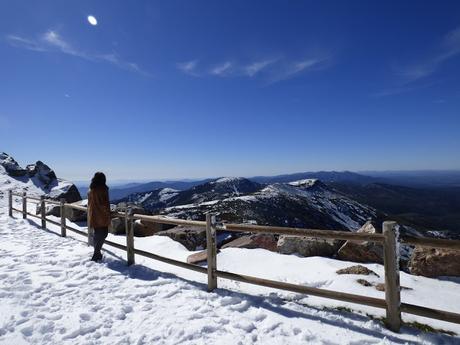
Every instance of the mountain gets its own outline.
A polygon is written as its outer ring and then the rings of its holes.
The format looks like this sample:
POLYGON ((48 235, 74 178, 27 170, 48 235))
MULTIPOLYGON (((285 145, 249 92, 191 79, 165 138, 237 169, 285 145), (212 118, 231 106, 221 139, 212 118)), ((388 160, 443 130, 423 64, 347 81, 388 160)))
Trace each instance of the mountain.
POLYGON ((57 200, 61 198, 65 198, 67 202, 73 202, 81 200, 80 194, 76 186, 71 182, 58 178, 53 170, 43 162, 37 161, 36 163, 27 165, 25 169, 16 162, 13 157, 3 152, 0 155, 0 191, 4 192, 11 189, 18 192, 25 191, 28 193, 36 195, 44 195, 57 200))
POLYGON ((244 178, 220 178, 191 188, 184 191, 174 191, 162 189, 144 193, 135 194, 118 201, 132 201, 137 203, 152 212, 184 219, 204 219, 205 213, 211 212, 217 215, 222 220, 226 221, 267 225, 349 230, 356 230, 369 219, 381 219, 381 214, 371 207, 359 203, 335 191, 317 179, 300 180, 288 183, 278 183, 263 185, 244 178))
POLYGON ((339 191, 350 198, 359 202, 367 204, 388 214, 389 217, 422 230, 444 230, 448 234, 455 234, 460 235, 460 187, 417 188, 379 183, 373 183, 366 185, 354 185, 342 183, 331 183, 330 186, 339 191))
POLYGON ((384 181, 384 179, 379 177, 373 177, 356 173, 355 172, 345 171, 337 172, 339 171, 321 171, 317 172, 305 172, 290 174, 286 174, 274 176, 257 176, 249 178, 253 181, 261 183, 286 183, 292 181, 307 179, 318 179, 325 183, 334 182, 343 182, 357 184, 366 184, 374 182, 384 181))
POLYGON ((434 188, 443 187, 460 187, 460 170, 417 170, 413 171, 368 171, 363 173, 374 178, 384 179, 387 183, 413 187, 426 188, 430 187, 434 188))
POLYGON ((263 188, 263 185, 256 183, 244 178, 221 178, 208 182, 206 182, 182 191, 170 188, 162 188, 151 191, 131 194, 127 197, 115 201, 116 203, 123 202, 133 202, 142 205, 145 209, 153 212, 157 211, 161 208, 170 205, 180 205, 193 203, 198 204, 204 202, 252 193, 263 188))
MULTIPOLYGON (((128 186, 110 188, 109 192, 110 200, 115 201, 122 199, 132 194, 148 192, 158 189, 169 188, 173 189, 182 190, 188 189, 192 187, 206 182, 211 179, 204 179, 206 180, 188 181, 166 181, 162 182, 158 181, 154 181, 146 183, 136 183, 128 184, 128 186)), ((79 189, 82 194, 86 195, 89 187, 84 187, 80 186, 79 189)))

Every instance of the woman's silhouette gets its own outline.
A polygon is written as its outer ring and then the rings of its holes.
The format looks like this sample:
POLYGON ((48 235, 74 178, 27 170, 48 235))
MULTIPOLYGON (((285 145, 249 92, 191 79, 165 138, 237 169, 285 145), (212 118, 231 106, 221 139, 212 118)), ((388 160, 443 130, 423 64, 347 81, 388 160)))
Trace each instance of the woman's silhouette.
POLYGON ((94 253, 91 259, 93 261, 99 261, 102 259, 102 255, 101 251, 104 241, 108 234, 108 228, 111 221, 108 188, 106 184, 106 176, 101 172, 96 172, 91 182, 88 194, 88 213, 90 225, 94 230, 94 253))

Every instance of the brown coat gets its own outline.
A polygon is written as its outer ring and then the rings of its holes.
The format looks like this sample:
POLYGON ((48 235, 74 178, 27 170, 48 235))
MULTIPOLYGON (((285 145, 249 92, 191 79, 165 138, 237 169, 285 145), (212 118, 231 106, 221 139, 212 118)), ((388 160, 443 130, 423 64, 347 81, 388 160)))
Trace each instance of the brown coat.
POLYGON ((102 186, 97 188, 91 189, 88 193, 88 206, 89 220, 91 228, 99 228, 108 227, 111 222, 110 213, 110 208, 108 190, 102 186))

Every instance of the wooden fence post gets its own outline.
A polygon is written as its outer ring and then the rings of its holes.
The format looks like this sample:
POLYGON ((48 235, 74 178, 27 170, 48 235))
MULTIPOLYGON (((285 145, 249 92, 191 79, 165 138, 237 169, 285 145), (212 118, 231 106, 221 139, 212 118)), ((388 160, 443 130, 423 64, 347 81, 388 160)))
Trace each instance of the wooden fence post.
POLYGON ((126 233, 127 253, 127 262, 128 266, 129 266, 135 263, 134 242, 134 219, 132 218, 133 212, 132 208, 128 207, 125 211, 125 229, 126 233))
POLYGON ((13 215, 13 194, 12 190, 9 190, 8 196, 9 204, 9 217, 12 217, 13 215))
POLYGON ((66 211, 65 202, 66 202, 65 198, 61 198, 60 201, 60 205, 61 223, 61 235, 62 237, 66 237, 66 211))
POLYGON ((399 248, 397 245, 397 223, 393 221, 386 221, 383 223, 384 247, 384 258, 385 280, 386 317, 386 324, 389 329, 395 332, 399 332, 402 323, 401 316, 400 282, 399 265, 398 258, 400 254, 396 252, 399 248))
POLYGON ((94 229, 92 229, 90 221, 90 210, 89 201, 88 199, 87 210, 87 229, 88 241, 87 239, 88 246, 94 246, 94 229))
POLYGON ((41 222, 41 227, 42 229, 46 229, 46 210, 45 201, 45 197, 46 196, 42 195, 40 197, 40 204, 41 222))
POLYGON ((208 213, 206 216, 206 228, 207 250, 207 261, 208 283, 208 291, 213 291, 217 286, 217 276, 216 272, 217 268, 216 256, 217 252, 216 243, 216 222, 215 217, 208 213))
POLYGON ((27 195, 25 191, 23 192, 22 201, 22 207, 23 219, 26 219, 27 217, 27 195))

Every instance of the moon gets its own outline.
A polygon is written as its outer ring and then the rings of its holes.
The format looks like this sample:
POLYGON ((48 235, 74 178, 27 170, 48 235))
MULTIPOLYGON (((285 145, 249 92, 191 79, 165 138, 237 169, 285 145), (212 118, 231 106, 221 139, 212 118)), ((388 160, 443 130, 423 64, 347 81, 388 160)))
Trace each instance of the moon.
POLYGON ((97 20, 94 16, 90 15, 87 18, 88 21, 91 25, 96 26, 98 24, 97 20))

